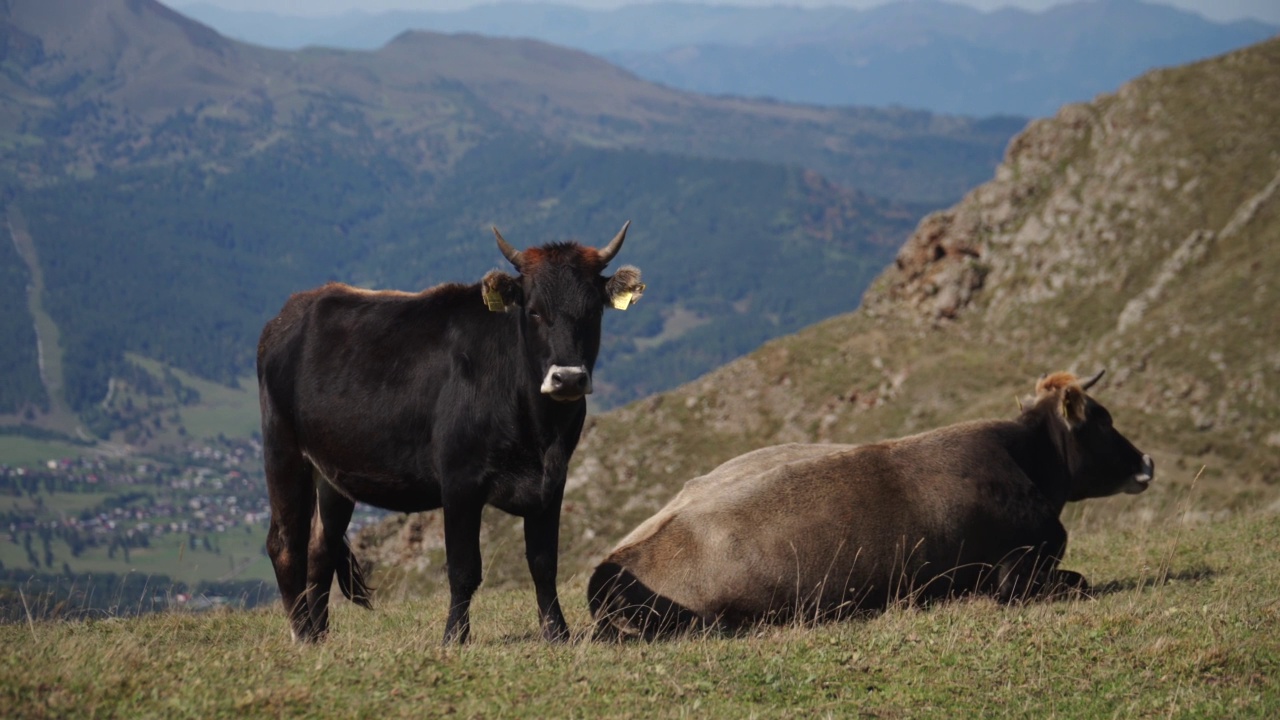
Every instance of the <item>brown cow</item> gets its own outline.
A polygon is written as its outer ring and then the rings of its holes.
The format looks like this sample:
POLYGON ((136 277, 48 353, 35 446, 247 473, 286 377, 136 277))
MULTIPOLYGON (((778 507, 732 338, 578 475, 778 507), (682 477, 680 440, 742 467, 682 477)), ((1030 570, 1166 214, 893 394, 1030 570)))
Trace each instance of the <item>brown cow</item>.
POLYGON ((1085 591, 1089 586, 1080 574, 1058 569, 1068 536, 1058 517, 1067 501, 1145 491, 1154 475, 1153 461, 1113 428, 1110 413, 1085 392, 1103 373, 1083 381, 1068 373, 1055 373, 1037 383, 1035 400, 1016 419, 967 422, 904 438, 865 445, 780 445, 747 453, 688 483, 668 505, 622 540, 595 570, 588 586, 589 605, 601 635, 639 635, 648 638, 703 626, 733 627, 752 622, 831 618, 896 602, 944 597, 977 591, 1008 601, 1070 589, 1085 591))

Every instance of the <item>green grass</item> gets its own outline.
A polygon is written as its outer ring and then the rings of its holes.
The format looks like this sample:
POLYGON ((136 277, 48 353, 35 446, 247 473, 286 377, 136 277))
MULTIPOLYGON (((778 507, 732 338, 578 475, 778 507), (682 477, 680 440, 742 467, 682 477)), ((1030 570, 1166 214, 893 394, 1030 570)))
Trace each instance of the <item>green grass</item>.
POLYGON ((924 609, 898 608, 868 620, 816 626, 766 627, 742 637, 699 636, 665 643, 609 645, 588 641, 582 573, 566 579, 561 588, 575 639, 562 647, 545 646, 537 637, 531 589, 481 590, 473 610, 473 644, 463 649, 439 647, 447 598, 387 600, 371 613, 339 600, 329 641, 317 647, 293 646, 280 608, 248 612, 0 626, 0 702, 13 717, 812 717, 1016 716, 1021 717, 1274 717, 1280 708, 1280 526, 1274 515, 1252 515, 1206 525, 1134 524, 1075 534, 1066 566, 1087 574, 1099 589, 1098 598, 1003 607, 981 598, 924 609))
POLYGON ((198 390, 201 394, 201 402, 195 405, 183 407, 178 411, 189 436, 197 438, 211 438, 223 435, 230 437, 246 437, 260 428, 260 411, 258 403, 257 380, 253 375, 240 379, 238 389, 199 379, 177 370, 173 371, 183 384, 198 390))
POLYGON ((105 550, 86 554, 82 565, 71 564, 74 571, 124 572, 130 570, 147 573, 166 575, 176 581, 194 584, 199 581, 233 575, 237 579, 257 579, 275 582, 269 560, 261 552, 265 545, 265 528, 254 527, 249 534, 238 528, 219 534, 209 533, 211 540, 217 543, 221 553, 189 549, 186 535, 172 535, 153 541, 151 548, 131 549, 129 565, 123 564, 118 551, 116 560, 107 560, 105 550))
MULTIPOLYGON (((175 533, 151 538, 149 547, 130 548, 127 561, 123 551, 118 548, 112 557, 107 546, 86 547, 78 557, 73 556, 69 544, 62 538, 54 537, 49 544, 54 557, 52 566, 40 566, 40 572, 61 573, 65 562, 73 573, 141 573, 145 575, 164 575, 175 581, 193 585, 202 580, 229 579, 274 581, 274 574, 263 552, 266 531, 264 526, 235 527, 222 532, 197 532, 197 550, 190 549, 188 533, 175 533), (212 548, 220 552, 204 550, 202 539, 209 537, 212 548)), ((29 496, 0 496, 0 513, 32 513, 38 523, 56 522, 63 518, 76 517, 83 511, 97 508, 116 492, 77 493, 57 492, 38 495, 40 506, 29 496)), ((30 562, 22 541, 22 533, 17 533, 17 542, 0 541, 0 561, 9 569, 30 568, 30 562)), ((35 536, 32 546, 43 564, 43 543, 35 536)), ((147 521, 160 526, 177 518, 152 517, 147 521)), ((122 528, 132 526, 132 521, 124 521, 122 528)))
MULTIPOLYGON (((95 507, 113 494, 100 491, 99 493, 43 492, 39 496, 41 505, 44 509, 40 520, 55 519, 60 515, 77 515, 84 510, 95 507)), ((31 511, 38 509, 36 500, 26 495, 21 496, 3 495, 0 499, 0 512, 31 511)))
MULTIPOLYGON (((180 405, 173 407, 187 433, 187 438, 214 438, 220 435, 231 437, 247 437, 260 428, 260 421, 256 376, 251 374, 238 379, 238 387, 232 387, 201 378, 155 360, 133 353, 126 353, 126 358, 155 376, 163 376, 166 370, 172 373, 182 385, 196 390, 200 396, 199 402, 192 405, 180 405)), ((181 440, 171 428, 167 428, 159 440, 172 444, 181 440)))
MULTIPOLYGON (((261 580, 274 583, 274 574, 269 561, 262 551, 265 546, 265 528, 253 527, 251 533, 246 533, 239 527, 224 533, 209 533, 210 540, 218 545, 221 553, 189 548, 187 534, 174 534, 152 539, 149 548, 131 548, 127 562, 118 548, 113 557, 109 556, 107 546, 88 548, 78 557, 73 557, 66 542, 56 538, 50 544, 54 557, 53 567, 40 567, 41 572, 60 573, 65 562, 73 573, 137 573, 168 576, 173 581, 194 585, 200 581, 224 578, 240 580, 261 580)), ((6 568, 30 568, 25 549, 20 543, 0 542, 0 560, 6 568)), ((33 542, 37 557, 43 558, 42 545, 38 539, 33 542)))
POLYGON ((40 440, 18 436, 0 435, 0 464, 22 466, 40 464, 47 460, 80 457, 92 448, 63 442, 40 440))

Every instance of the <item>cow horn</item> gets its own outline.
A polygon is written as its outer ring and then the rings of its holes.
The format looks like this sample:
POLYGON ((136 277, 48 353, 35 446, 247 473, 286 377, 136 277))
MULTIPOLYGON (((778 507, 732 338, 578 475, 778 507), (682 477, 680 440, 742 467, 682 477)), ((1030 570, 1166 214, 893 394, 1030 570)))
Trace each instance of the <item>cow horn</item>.
POLYGON ((598 252, 602 261, 607 265, 616 255, 621 248, 627 231, 631 222, 628 219, 624 224, 619 232, 607 246, 598 252))
POLYGON ((523 253, 514 249, 503 237, 496 226, 493 226, 493 231, 495 235, 499 249, 507 260, 519 270, 523 260, 523 253))
POLYGON ((1087 391, 1091 387, 1101 378, 1106 371, 1105 367, 1096 374, 1080 383, 1082 389, 1087 391))

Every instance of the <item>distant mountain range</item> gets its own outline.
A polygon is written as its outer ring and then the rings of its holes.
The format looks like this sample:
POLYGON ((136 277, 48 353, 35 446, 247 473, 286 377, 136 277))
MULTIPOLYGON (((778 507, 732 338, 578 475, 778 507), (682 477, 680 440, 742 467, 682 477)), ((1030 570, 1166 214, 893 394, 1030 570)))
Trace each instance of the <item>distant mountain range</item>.
POLYGON ((0 248, 0 414, 0 432, 94 434, 141 446, 175 427, 173 403, 200 402, 166 367, 231 385, 251 374, 257 332, 290 293, 334 278, 368 286, 420 289, 445 280, 473 280, 501 262, 488 227, 496 223, 517 246, 567 238, 601 243, 632 219, 625 261, 643 267, 650 291, 636 309, 608 317, 597 400, 608 405, 677 385, 774 337, 855 306, 862 289, 927 209, 952 201, 995 167, 1008 140, 1025 121, 1009 117, 975 120, 908 110, 831 109, 702 96, 654 85, 588 54, 532 41, 405 32, 375 52, 323 49, 286 52, 239 43, 152 0, 14 0, 0 5, 0 195, 8 233, 0 248))
POLYGON ((181 4, 183 11, 234 38, 283 49, 310 46, 376 49, 406 29, 532 38, 597 54, 646 79, 687 90, 826 105, 901 106, 953 114, 1046 116, 1066 103, 1089 100, 1152 68, 1180 64, 1226 52, 1274 36, 1280 28, 1256 21, 1212 22, 1196 14, 1139 0, 1097 0, 1061 4, 1039 13, 1007 8, 988 13, 941 0, 910 0, 871 8, 774 6, 752 7, 663 2, 628 5, 608 11, 545 3, 493 3, 456 11, 353 13, 337 17, 289 17, 267 13, 233 12, 203 3, 181 4))

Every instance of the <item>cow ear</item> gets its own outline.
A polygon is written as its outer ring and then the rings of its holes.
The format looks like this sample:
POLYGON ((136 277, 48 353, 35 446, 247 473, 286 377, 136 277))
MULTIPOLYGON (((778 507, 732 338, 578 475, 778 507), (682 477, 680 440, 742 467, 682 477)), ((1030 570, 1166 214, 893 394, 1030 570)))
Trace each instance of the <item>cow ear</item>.
POLYGON ((605 288, 611 306, 619 310, 625 310, 641 298, 647 286, 640 281, 640 269, 629 265, 618 269, 606 283, 605 288))
POLYGON ((481 284, 482 288, 482 298, 489 310, 495 312, 503 312, 518 304, 521 298, 522 289, 518 279, 504 272, 497 270, 492 270, 484 276, 481 284))
POLYGON ((1064 420, 1069 428, 1074 431, 1080 428, 1086 420, 1087 402, 1085 391, 1076 384, 1072 384, 1063 388, 1060 410, 1064 420))

